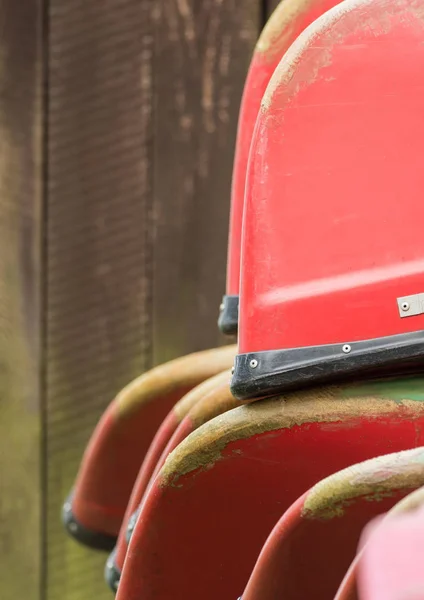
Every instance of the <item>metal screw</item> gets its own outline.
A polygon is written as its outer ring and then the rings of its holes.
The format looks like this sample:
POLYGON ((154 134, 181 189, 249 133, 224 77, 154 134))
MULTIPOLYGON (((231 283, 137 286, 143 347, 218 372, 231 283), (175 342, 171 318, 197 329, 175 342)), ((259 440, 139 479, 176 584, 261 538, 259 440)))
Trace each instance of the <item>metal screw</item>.
POLYGON ((406 312, 407 311, 409 310, 410 306, 411 305, 407 302, 403 302, 401 305, 401 309, 406 312))
POLYGON ((351 349, 351 346, 349 344, 345 344, 342 349, 344 353, 350 353, 351 349))
POLYGON ((251 369, 252 368, 256 368, 258 365, 258 361, 256 359, 252 359, 249 364, 250 364, 251 369))
POLYGON ((235 371, 235 367, 233 366, 231 369, 231 375, 233 375, 235 371))

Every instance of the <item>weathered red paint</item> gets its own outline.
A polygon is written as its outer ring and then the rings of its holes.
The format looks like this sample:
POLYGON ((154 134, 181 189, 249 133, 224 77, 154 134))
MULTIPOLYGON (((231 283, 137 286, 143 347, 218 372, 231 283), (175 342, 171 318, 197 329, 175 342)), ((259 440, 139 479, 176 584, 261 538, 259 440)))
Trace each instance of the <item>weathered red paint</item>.
POLYGON ((342 577, 355 554, 362 529, 372 518, 385 512, 411 491, 424 484, 424 447, 384 456, 354 465, 323 480, 299 499, 286 511, 272 531, 260 554, 243 595, 243 600, 275 600, 280 597, 286 600, 298 600, 312 597, 316 600, 328 600, 333 598, 342 577))
MULTIPOLYGON (((143 411, 124 422, 118 419, 115 403, 110 405, 96 428, 84 455, 75 484, 72 497, 72 511, 77 521, 89 530, 117 536, 136 475, 149 447, 150 441, 164 410, 171 407, 179 398, 179 392, 168 396, 161 402, 150 405, 149 410, 143 411)), ((165 426, 169 433, 174 431, 178 424, 176 416, 172 411, 168 416, 165 426)), ((162 428, 162 435, 167 438, 168 436, 162 428)))
MULTIPOLYGON (((358 600, 357 580, 358 578, 358 567, 363 555, 364 550, 363 543, 356 556, 349 567, 342 581, 335 597, 335 600, 358 600)), ((400 514, 404 514, 416 510, 424 505, 424 487, 421 488, 410 494, 403 500, 390 510, 388 514, 384 516, 384 519, 389 519, 400 514)))
POLYGON ((243 353, 329 344, 342 344, 424 329, 424 314, 400 319, 396 298, 423 292, 423 250, 422 238, 424 171, 421 167, 421 149, 424 127, 420 89, 424 84, 424 7, 418 0, 347 0, 318 19, 297 39, 280 63, 265 93, 252 144, 251 159, 248 169, 243 230, 239 330, 239 352, 243 353))
POLYGON ((420 508, 412 513, 400 515, 387 519, 374 521, 366 529, 362 538, 364 546, 363 552, 359 565, 358 576, 359 600, 422 600, 424 596, 424 573, 423 568, 424 546, 424 509, 420 508))
MULTIPOLYGON (((350 397, 347 390, 315 390, 236 408, 202 426, 183 441, 168 458, 145 498, 129 547, 117 596, 118 600, 151 600, 159 598, 187 599, 200 597, 204 600, 233 600, 242 593, 263 543, 280 516, 304 491, 324 477, 351 464, 374 456, 423 444, 424 404, 420 401, 391 399, 384 395, 372 398, 366 395, 350 397)), ((406 383, 404 398, 408 398, 406 383)))
POLYGON ((229 371, 226 375, 227 382, 221 381, 215 385, 215 389, 210 391, 193 406, 179 424, 171 436, 167 438, 167 443, 160 453, 155 452, 160 449, 152 447, 148 452, 155 455, 155 462, 151 461, 149 472, 143 467, 135 484, 118 537, 116 548, 111 558, 115 569, 122 570, 128 546, 126 537, 128 521, 139 507, 143 499, 166 460, 169 454, 191 433, 204 423, 216 416, 237 406, 238 402, 233 398, 229 390, 229 380, 230 376, 229 371))
POLYGON ((232 185, 230 227, 227 267, 227 295, 239 295, 241 236, 243 211, 248 161, 252 138, 263 95, 276 67, 287 50, 300 33, 321 14, 339 2, 341 0, 282 0, 271 16, 259 39, 254 52, 247 77, 241 104, 235 154, 232 185))
MULTIPOLYGON (((136 477, 158 427, 177 401, 199 383, 231 366, 235 350, 234 346, 195 353, 160 366, 145 374, 127 386, 110 405, 100 420, 86 449, 74 487, 72 499, 72 512, 76 521, 89 531, 117 537, 136 477)), ((159 444, 163 448, 178 425, 180 419, 172 411, 161 429, 159 444)))

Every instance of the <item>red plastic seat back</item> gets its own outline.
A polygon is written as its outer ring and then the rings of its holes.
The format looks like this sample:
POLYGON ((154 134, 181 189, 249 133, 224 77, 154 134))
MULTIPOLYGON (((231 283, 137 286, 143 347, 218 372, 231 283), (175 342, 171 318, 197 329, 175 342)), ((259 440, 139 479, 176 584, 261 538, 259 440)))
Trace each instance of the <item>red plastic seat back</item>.
POLYGON ((329 600, 333 598, 342 577, 355 553, 362 530, 371 519, 389 510, 408 493, 424 483, 424 447, 385 455, 352 465, 323 479, 296 501, 282 516, 271 532, 260 553, 243 595, 243 600, 263 600, 312 598, 316 600, 329 600))
POLYGON ((242 221, 249 153, 255 125, 259 112, 261 101, 271 77, 283 56, 293 42, 306 27, 327 10, 337 4, 341 0, 282 0, 269 19, 256 45, 247 77, 240 109, 233 173, 229 240, 227 262, 227 274, 226 295, 223 300, 219 322, 219 326, 224 333, 231 334, 237 333, 238 308, 239 301, 240 260, 242 221))
POLYGON ((422 508, 411 514, 398 515, 382 522, 378 519, 374 521, 367 527, 363 536, 363 540, 366 544, 359 565, 359 600, 422 600, 424 596, 424 572, 423 568, 424 546, 424 509, 422 508))
MULTIPOLYGON (((363 557, 364 551, 366 545, 364 536, 362 545, 347 571, 341 583, 334 600, 358 600, 357 579, 358 568, 363 557)), ((424 506, 424 487, 420 487, 398 503, 384 516, 384 519, 389 519, 411 512, 416 511, 424 506)), ((380 523, 385 522, 381 519, 380 523)))
POLYGON ((242 250, 239 351, 232 391, 243 400, 308 383, 397 368, 401 371, 422 360, 424 317, 424 241, 422 236, 424 175, 422 164, 424 65, 424 10, 417 0, 349 0, 327 12, 303 33, 284 56, 266 91, 254 136, 248 174, 242 250))

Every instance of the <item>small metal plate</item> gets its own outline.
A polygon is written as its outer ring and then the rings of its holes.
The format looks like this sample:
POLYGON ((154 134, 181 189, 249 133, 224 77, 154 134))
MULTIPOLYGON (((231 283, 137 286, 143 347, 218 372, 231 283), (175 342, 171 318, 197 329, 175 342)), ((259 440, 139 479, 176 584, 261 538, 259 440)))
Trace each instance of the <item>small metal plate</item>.
POLYGON ((399 312, 401 318, 409 317, 419 315, 424 313, 424 293, 419 293, 421 294, 417 294, 398 298, 397 300, 399 312))

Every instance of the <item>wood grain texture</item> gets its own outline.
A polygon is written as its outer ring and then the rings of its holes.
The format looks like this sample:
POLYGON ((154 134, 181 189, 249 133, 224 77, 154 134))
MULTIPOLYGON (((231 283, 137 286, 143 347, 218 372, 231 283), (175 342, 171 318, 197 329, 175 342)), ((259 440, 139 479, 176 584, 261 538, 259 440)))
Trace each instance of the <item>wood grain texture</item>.
POLYGON ((49 135, 47 337, 47 429, 48 471, 47 549, 47 600, 75 600, 109 597, 103 581, 103 556, 84 550, 63 535, 58 518, 60 505, 72 482, 84 446, 101 411, 118 390, 149 365, 152 350, 157 363, 217 343, 216 317, 225 277, 226 242, 232 158, 239 102, 252 47, 258 34, 259 0, 243 3, 212 0, 204 2, 136 0, 78 1, 51 0, 49 24, 49 135))
POLYGON ((225 289, 225 273, 232 165, 238 114, 242 90, 252 51, 260 29, 261 2, 257 0, 203 0, 163 0, 155 4, 154 119, 154 215, 155 223, 153 329, 154 362, 159 363, 179 355, 217 344, 220 340, 216 324, 220 301, 225 289))
POLYGON ((42 413, 40 387, 41 339, 40 307, 41 303, 41 219, 42 191, 40 174, 42 165, 42 111, 41 4, 38 0, 29 0, 25 3, 4 0, 0 4, 0 290, 0 575, 1 597, 5 600, 24 598, 31 600, 40 600, 42 572, 42 535, 41 522, 42 500, 41 473, 41 433, 42 413))
POLYGON ((224 285, 231 172, 239 103, 250 56, 261 26, 262 0, 203 0, 61 0, 17 2, 5 0, 0 5, 0 287, 0 482, 0 577, 4 600, 81 600, 111 597, 103 579, 104 555, 84 550, 65 535, 60 522, 60 507, 71 486, 86 443, 101 412, 118 390, 152 364, 218 343, 216 320, 224 285))
POLYGON ((71 487, 85 446, 99 416, 117 392, 150 365, 151 243, 151 153, 150 149, 152 76, 151 0, 51 0, 49 5, 48 108, 48 187, 46 336, 47 392, 47 555, 47 600, 79 600, 109 598, 110 594, 103 579, 105 555, 84 549, 66 536, 60 521, 61 506, 71 487))

